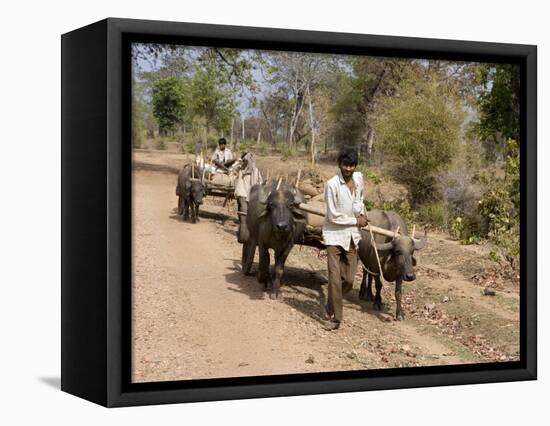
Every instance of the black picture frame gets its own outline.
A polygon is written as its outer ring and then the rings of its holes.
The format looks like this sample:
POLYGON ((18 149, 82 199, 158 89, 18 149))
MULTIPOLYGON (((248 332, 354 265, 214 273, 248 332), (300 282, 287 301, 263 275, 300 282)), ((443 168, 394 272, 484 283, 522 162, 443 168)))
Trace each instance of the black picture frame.
POLYGON ((110 18, 62 35, 62 309, 61 390, 108 407, 215 400, 264 397, 527 380, 537 378, 537 315, 536 308, 537 286, 536 148, 537 136, 537 46, 478 42, 397 37, 122 19, 110 18), (520 362, 405 368, 354 372, 323 373, 146 383, 130 383, 130 239, 131 235, 130 84, 130 43, 138 41, 163 43, 356 54, 518 64, 520 68, 521 92, 520 116, 521 196, 520 258, 522 263, 520 285, 520 362))

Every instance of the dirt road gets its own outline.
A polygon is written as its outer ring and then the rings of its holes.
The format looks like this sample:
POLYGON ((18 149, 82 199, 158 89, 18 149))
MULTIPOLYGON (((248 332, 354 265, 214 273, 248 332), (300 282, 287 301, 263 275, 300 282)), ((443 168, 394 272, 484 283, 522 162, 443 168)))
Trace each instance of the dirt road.
POLYGON ((461 246, 442 235, 431 235, 429 245, 419 256, 418 280, 404 286, 406 321, 398 322, 392 319, 395 307, 391 286, 384 288, 385 312, 373 311, 371 303, 358 300, 359 274, 354 288, 345 301, 343 327, 336 332, 323 331, 319 322, 326 295, 325 260, 322 253, 314 249, 295 247, 289 258, 284 277, 281 301, 272 301, 263 292, 255 277, 246 277, 240 271, 240 247, 235 238, 235 206, 221 207, 221 201, 209 197, 198 224, 183 223, 176 213, 175 176, 169 169, 138 166, 134 168, 133 303, 133 382, 296 373, 513 360, 519 357, 519 291, 510 283, 499 283, 495 296, 484 296, 471 277, 494 266, 478 248, 461 246))

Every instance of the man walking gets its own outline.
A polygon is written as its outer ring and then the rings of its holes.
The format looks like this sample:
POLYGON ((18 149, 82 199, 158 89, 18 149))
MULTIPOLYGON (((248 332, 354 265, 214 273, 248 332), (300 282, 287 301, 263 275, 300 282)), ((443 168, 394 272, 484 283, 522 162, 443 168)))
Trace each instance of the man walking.
POLYGON ((325 244, 327 248, 328 284, 328 301, 326 309, 329 319, 323 323, 326 330, 335 330, 339 328, 343 318, 342 296, 352 289, 358 261, 357 249, 361 236, 359 228, 366 226, 368 222, 365 213, 363 198, 363 178, 361 173, 355 171, 358 161, 358 156, 356 150, 350 147, 345 147, 340 150, 338 158, 339 172, 327 182, 325 189, 326 215, 322 231, 325 244))

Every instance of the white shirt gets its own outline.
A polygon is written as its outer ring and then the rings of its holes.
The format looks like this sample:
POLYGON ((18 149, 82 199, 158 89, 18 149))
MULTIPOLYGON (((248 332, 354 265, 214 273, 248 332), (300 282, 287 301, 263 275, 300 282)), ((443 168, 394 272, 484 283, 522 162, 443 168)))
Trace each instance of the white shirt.
POLYGON ((363 192, 364 183, 361 172, 354 172, 352 178, 354 185, 354 191, 353 195, 345 182, 340 171, 326 183, 324 196, 326 205, 326 214, 322 232, 325 245, 334 245, 341 246, 344 250, 348 251, 350 246, 350 241, 352 238, 356 247, 361 239, 361 234, 357 225, 357 221, 356 217, 364 213, 363 192))
POLYGON ((212 156, 212 161, 220 161, 224 163, 234 158, 233 157, 231 150, 229 148, 225 148, 223 151, 218 148, 219 149, 216 149, 212 156))

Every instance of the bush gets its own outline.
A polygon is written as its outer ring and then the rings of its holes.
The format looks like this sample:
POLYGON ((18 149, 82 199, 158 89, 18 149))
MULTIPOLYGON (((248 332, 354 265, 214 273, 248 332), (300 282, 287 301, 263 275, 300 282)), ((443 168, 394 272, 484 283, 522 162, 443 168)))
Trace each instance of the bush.
POLYGON ((240 152, 246 152, 251 151, 252 148, 256 142, 253 140, 247 139, 246 139, 239 141, 237 144, 237 150, 240 152))
POLYGON ((418 218, 422 223, 432 225, 440 229, 446 229, 449 223, 452 216, 445 202, 441 201, 431 203, 420 206, 418 213, 418 218))
POLYGON ((159 137, 159 138, 155 140, 155 148, 158 150, 165 150, 166 148, 166 143, 164 138, 163 137, 159 137))
POLYGON ((438 182, 439 190, 444 201, 455 216, 466 216, 471 212, 475 212, 482 192, 479 182, 479 179, 475 171, 465 165, 449 169, 438 177, 438 182))
POLYGON ((266 145, 264 144, 262 144, 256 148, 257 153, 263 156, 267 155, 268 150, 266 145))
POLYGON ((402 199, 404 200, 387 201, 383 201, 381 206, 379 208, 385 211, 394 211, 399 214, 406 223, 408 228, 411 229, 414 224, 417 223, 418 217, 418 213, 412 210, 408 200, 402 199))
POLYGON ((519 154, 517 142, 510 140, 506 143, 507 151, 507 157, 504 178, 498 178, 493 175, 481 177, 484 190, 477 209, 482 216, 485 235, 501 249, 503 257, 512 263, 519 254, 519 154))
POLYGON ((282 161, 286 161, 290 158, 294 156, 295 156, 295 151, 290 146, 285 143, 286 144, 281 144, 279 148, 281 155, 281 159, 282 161))
POLYGON ((218 143, 219 137, 214 136, 212 135, 208 135, 207 138, 207 149, 211 151, 213 151, 217 149, 218 147, 218 143))
POLYGON ((200 150, 200 145, 201 147, 200 141, 197 140, 191 137, 191 138, 186 139, 184 143, 185 149, 185 151, 191 153, 195 153, 200 150))
POLYGON ((381 182, 381 178, 375 173, 371 170, 365 165, 363 164, 359 164, 356 169, 358 171, 362 173, 365 179, 368 179, 372 181, 376 184, 382 183, 381 182))
POLYGON ((443 87, 435 81, 418 81, 404 80, 399 87, 399 96, 382 98, 374 120, 374 125, 377 137, 377 144, 391 164, 389 171, 398 182, 407 186, 413 205, 419 205, 427 201, 437 200, 436 183, 436 174, 449 165, 457 149, 463 113, 455 96, 449 92, 445 93, 443 87))
POLYGON ((485 177, 484 182, 486 189, 479 203, 479 211, 483 218, 484 224, 485 235, 502 249, 503 249, 505 258, 519 256, 519 217, 518 212, 512 200, 508 186, 505 179, 490 179, 485 177))
POLYGON ((133 126, 132 129, 132 146, 135 148, 141 148, 143 145, 144 139, 142 130, 137 126, 133 126))

